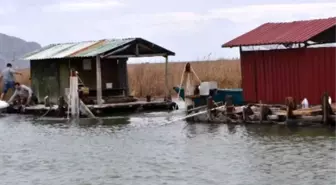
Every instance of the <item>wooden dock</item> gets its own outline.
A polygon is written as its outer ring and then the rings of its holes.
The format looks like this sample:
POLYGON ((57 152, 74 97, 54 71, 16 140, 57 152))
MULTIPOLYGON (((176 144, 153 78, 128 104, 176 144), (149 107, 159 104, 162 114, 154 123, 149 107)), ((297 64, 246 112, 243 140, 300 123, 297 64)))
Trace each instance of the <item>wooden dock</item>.
POLYGON ((329 104, 327 100, 328 96, 324 96, 321 105, 315 106, 308 108, 301 108, 291 101, 290 101, 285 105, 276 105, 276 106, 259 103, 260 104, 251 104, 244 106, 235 106, 230 103, 230 101, 225 102, 225 106, 215 106, 212 102, 211 98, 208 99, 208 105, 191 109, 187 111, 186 120, 192 122, 224 123, 225 124, 276 124, 293 125, 302 126, 312 126, 335 125, 336 121, 336 103, 329 104))
MULTIPOLYGON (((143 101, 135 101, 137 102, 117 103, 111 103, 99 105, 87 105, 87 106, 95 116, 100 117, 118 114, 129 113, 143 112, 152 111, 164 111, 177 110, 178 108, 177 103, 170 101, 153 101, 149 102, 143 101)), ((44 115, 42 116, 62 117, 66 117, 68 109, 66 107, 62 107, 62 108, 58 105, 46 106, 42 104, 31 106, 23 108, 19 107, 15 107, 15 106, 7 108, 6 113, 19 114, 26 114, 39 116, 44 115)), ((81 115, 81 117, 88 117, 85 115, 81 115)))

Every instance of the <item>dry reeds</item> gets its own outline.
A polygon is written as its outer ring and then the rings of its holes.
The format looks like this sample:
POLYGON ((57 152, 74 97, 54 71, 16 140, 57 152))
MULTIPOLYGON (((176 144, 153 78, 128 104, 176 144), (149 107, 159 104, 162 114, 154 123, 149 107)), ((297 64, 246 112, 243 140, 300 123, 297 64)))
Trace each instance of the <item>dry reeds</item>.
MULTIPOLYGON (((165 63, 147 63, 145 64, 134 64, 128 65, 129 75, 129 83, 131 90, 134 96, 141 97, 148 95, 155 96, 164 96, 165 92, 165 63)), ((241 88, 241 75, 240 64, 238 60, 217 60, 215 61, 211 61, 191 62, 192 67, 202 82, 203 81, 217 81, 220 88, 241 88)), ((168 76, 169 80, 169 88, 171 89, 175 86, 179 85, 181 76, 186 62, 181 62, 177 63, 171 62, 173 63, 169 63, 169 72, 168 76)))
MULTIPOLYGON (((129 85, 131 94, 137 97, 144 97, 148 95, 160 97, 165 95, 165 63, 143 63, 141 64, 128 64, 128 73, 129 85)), ((204 61, 190 62, 192 67, 202 82, 203 81, 217 81, 220 88, 241 88, 241 72, 239 60, 216 60, 214 61, 204 61)), ((181 75, 187 62, 169 62, 169 72, 168 77, 170 90, 172 90, 173 86, 178 86, 180 82, 181 75)), ((25 69, 20 71, 24 76, 17 76, 17 81, 23 84, 27 85, 31 85, 30 76, 30 69, 25 69)), ((10 93, 6 94, 6 98, 12 94, 10 93)), ((2 83, 0 89, 2 89, 2 83)))

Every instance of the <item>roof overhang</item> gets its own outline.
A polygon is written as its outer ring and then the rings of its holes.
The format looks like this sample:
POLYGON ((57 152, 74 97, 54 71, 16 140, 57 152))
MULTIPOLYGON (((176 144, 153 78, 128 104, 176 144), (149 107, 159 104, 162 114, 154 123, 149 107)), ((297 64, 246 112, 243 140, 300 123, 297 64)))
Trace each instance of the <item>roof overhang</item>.
POLYGON ((308 41, 312 41, 318 44, 334 43, 336 42, 335 33, 336 21, 336 17, 333 18, 299 21, 280 23, 266 23, 226 43, 220 46, 223 48, 229 47, 227 48, 246 46, 254 46, 273 45, 277 45, 281 44, 285 45, 292 44, 298 44, 302 43, 307 44, 308 41))
POLYGON ((82 42, 76 43, 52 44, 44 47, 40 49, 25 55, 22 60, 38 60, 61 59, 84 58, 92 58, 98 56, 102 58, 110 58, 141 57, 145 57, 152 56, 150 57, 161 56, 172 56, 176 54, 171 51, 153 43, 141 38, 133 38, 129 39, 117 39, 111 40, 89 41, 82 42))
POLYGON ((143 57, 156 57, 160 56, 164 57, 169 56, 173 56, 176 54, 175 53, 162 47, 155 44, 144 39, 138 38, 137 39, 132 42, 131 42, 113 50, 106 52, 101 55, 99 55, 103 58, 122 58, 143 57))

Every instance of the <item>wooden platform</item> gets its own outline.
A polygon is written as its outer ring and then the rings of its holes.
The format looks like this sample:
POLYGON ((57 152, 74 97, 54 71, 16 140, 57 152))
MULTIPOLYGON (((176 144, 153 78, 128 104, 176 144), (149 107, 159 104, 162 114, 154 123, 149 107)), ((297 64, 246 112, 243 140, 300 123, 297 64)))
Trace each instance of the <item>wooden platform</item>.
MULTIPOLYGON (((153 101, 151 102, 141 101, 135 101, 137 102, 118 103, 114 103, 99 105, 86 105, 92 112, 96 116, 106 116, 125 113, 130 113, 150 111, 164 111, 175 110, 179 108, 175 102, 153 101)), ((8 107, 6 113, 20 114, 41 115, 59 117, 63 117, 67 115, 67 113, 61 112, 58 105, 54 105, 50 107, 46 107, 45 105, 37 105, 33 106, 26 107, 23 111, 20 107, 8 107)))
MULTIPOLYGON (((302 109, 298 109, 293 111, 293 114, 297 116, 311 116, 318 115, 322 114, 322 106, 320 105, 318 106, 314 106, 310 108, 302 109)), ((280 115, 284 115, 282 116, 286 115, 286 110, 278 110, 280 111, 276 111, 275 114, 280 115)), ((335 104, 331 104, 331 109, 332 107, 333 112, 336 112, 336 104, 334 103, 335 104)))
MULTIPOLYGON (((226 112, 225 107, 218 107, 216 111, 211 111, 205 106, 198 107, 188 110, 187 113, 186 120, 189 122, 206 122, 211 123, 234 124, 276 124, 285 125, 308 126, 318 126, 335 125, 336 121, 336 114, 326 115, 329 117, 324 120, 322 106, 315 106, 305 109, 298 109, 293 111, 294 117, 288 117, 286 108, 282 105, 278 106, 255 104, 248 109, 248 106, 236 106, 232 112, 226 112), (205 112, 202 114, 198 114, 198 112, 205 112), (266 109, 262 109, 263 105, 266 109), (266 111, 268 107, 270 111, 266 111), (263 112, 263 115, 260 114, 263 112)), ((334 103, 331 108, 335 114, 336 111, 336 107, 334 103)))

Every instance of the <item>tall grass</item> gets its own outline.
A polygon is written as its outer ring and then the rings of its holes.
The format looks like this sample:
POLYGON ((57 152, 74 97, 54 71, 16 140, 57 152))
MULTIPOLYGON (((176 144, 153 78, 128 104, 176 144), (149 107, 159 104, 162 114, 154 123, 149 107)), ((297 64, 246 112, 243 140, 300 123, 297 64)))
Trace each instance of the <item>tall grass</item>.
MULTIPOLYGON (((128 64, 128 73, 129 85, 131 90, 131 94, 137 97, 143 97, 147 95, 156 96, 165 96, 165 63, 143 63, 141 64, 128 64)), ((217 81, 220 88, 241 88, 241 72, 239 60, 215 60, 213 61, 202 61, 190 62, 192 67, 201 81, 217 81)), ((168 75, 169 87, 171 91, 174 86, 178 86, 180 82, 182 73, 187 62, 170 62, 168 68, 169 66, 169 71, 168 75)), ((30 77, 30 69, 24 69, 24 70, 19 71, 23 73, 23 76, 17 76, 16 80, 23 84, 29 85, 31 84, 30 77)), ((11 92, 5 97, 11 96, 11 92)), ((0 91, 2 88, 2 83, 1 85, 0 91)))
MULTIPOLYGON (((142 97, 147 95, 158 96, 163 96, 165 93, 165 63, 158 63, 152 64, 147 63, 145 64, 132 64, 128 66, 129 74, 129 83, 131 91, 134 95, 138 97, 142 97)), ((209 61, 191 62, 191 65, 197 75, 201 81, 217 81, 220 88, 241 88, 241 73, 240 64, 238 60, 217 60, 215 61, 209 61)), ((182 73, 187 62, 172 63, 169 63, 169 71, 168 75, 169 83, 169 87, 171 90, 173 86, 178 86, 180 83, 182 73)))

